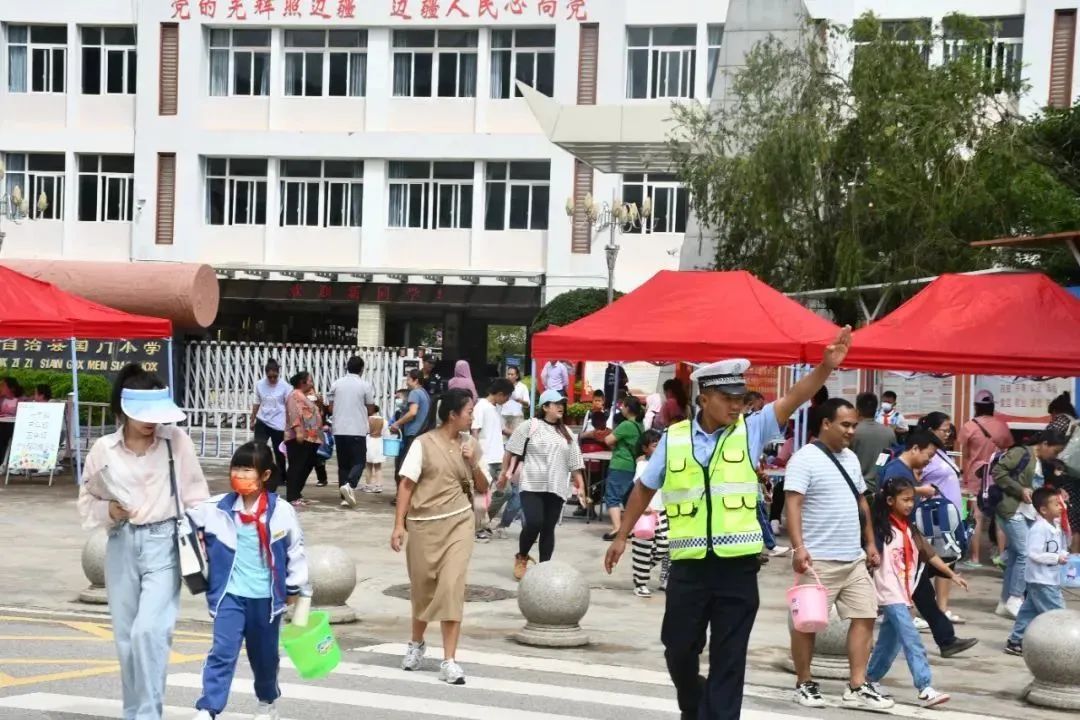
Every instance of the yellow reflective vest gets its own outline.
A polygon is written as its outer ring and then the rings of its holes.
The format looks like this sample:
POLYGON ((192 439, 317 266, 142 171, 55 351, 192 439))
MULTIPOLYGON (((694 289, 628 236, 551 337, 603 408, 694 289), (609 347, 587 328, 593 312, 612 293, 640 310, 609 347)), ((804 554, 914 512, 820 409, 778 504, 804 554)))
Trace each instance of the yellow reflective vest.
POLYGON ((758 477, 750 458, 747 430, 744 420, 740 418, 735 425, 723 430, 707 467, 698 462, 693 453, 691 420, 682 421, 669 427, 666 436, 666 465, 663 486, 663 500, 669 523, 669 551, 671 560, 704 559, 710 547, 715 556, 727 558, 759 554, 763 548, 763 534, 758 520, 757 505, 759 496, 758 477))

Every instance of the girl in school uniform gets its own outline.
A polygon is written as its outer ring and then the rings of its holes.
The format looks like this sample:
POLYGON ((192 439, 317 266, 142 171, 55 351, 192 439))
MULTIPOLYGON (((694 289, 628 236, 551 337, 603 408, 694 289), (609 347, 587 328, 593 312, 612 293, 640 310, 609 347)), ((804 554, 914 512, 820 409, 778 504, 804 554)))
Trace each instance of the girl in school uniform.
POLYGON ((213 643, 203 669, 203 692, 196 704, 197 713, 194 720, 212 720, 224 712, 242 644, 246 644, 247 653, 254 675, 254 687, 259 703, 254 720, 277 720, 280 621, 288 605, 294 604, 300 596, 310 597, 307 560, 296 511, 289 503, 280 501, 274 491, 276 466, 269 447, 250 441, 236 451, 229 466, 232 492, 214 497, 190 511, 192 521, 203 531, 209 568, 208 604, 213 621, 213 643))

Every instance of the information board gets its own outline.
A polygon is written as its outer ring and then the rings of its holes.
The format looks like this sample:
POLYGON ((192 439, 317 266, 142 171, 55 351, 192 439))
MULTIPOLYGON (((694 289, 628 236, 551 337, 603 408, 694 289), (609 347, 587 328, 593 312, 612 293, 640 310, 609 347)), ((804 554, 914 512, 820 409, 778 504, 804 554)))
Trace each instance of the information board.
POLYGON ((14 434, 11 442, 8 466, 8 472, 17 472, 25 470, 50 470, 56 467, 61 433, 64 420, 65 403, 49 403, 19 402, 16 412, 14 434))
POLYGON ((987 390, 994 394, 996 414, 1004 421, 1020 426, 1029 425, 1033 427, 1043 426, 1049 422, 1048 406, 1051 400, 1066 390, 1074 394, 1076 383, 1075 378, 1052 378, 1039 380, 1002 376, 974 376, 974 391, 987 390))
POLYGON ((890 391, 896 393, 898 406, 908 422, 913 424, 920 418, 931 412, 943 412, 950 415, 954 414, 954 399, 955 377, 936 375, 886 372, 881 374, 881 392, 890 391))

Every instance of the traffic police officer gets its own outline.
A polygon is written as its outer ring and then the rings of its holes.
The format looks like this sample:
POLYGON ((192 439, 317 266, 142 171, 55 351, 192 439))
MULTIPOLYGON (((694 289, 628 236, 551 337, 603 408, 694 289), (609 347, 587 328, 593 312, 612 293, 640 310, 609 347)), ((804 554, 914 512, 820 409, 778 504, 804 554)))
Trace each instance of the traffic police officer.
POLYGON ((606 554, 605 569, 610 573, 625 550, 627 536, 657 490, 663 488, 664 505, 668 516, 671 565, 661 637, 683 720, 736 720, 740 717, 749 639, 759 603, 757 575, 763 538, 757 514, 759 491, 755 467, 766 443, 781 433, 794 412, 814 395, 843 360, 850 345, 851 329, 846 327, 824 353, 823 363, 793 386, 786 395, 749 417, 743 416, 746 387, 744 374, 751 364, 746 360, 728 360, 701 367, 690 376, 700 390, 700 411, 696 418, 671 425, 633 490, 623 516, 621 530, 606 554), (711 626, 708 681, 699 676, 699 658, 711 626))

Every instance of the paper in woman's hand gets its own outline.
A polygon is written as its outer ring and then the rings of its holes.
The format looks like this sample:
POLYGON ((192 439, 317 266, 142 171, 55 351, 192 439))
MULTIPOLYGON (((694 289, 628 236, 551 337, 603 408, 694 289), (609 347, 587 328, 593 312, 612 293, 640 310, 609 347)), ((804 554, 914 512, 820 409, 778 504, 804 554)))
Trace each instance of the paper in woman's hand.
POLYGON ((120 504, 125 510, 131 510, 138 505, 134 490, 130 485, 117 480, 115 476, 111 473, 108 466, 104 466, 97 474, 97 479, 108 495, 107 499, 114 500, 120 504))

